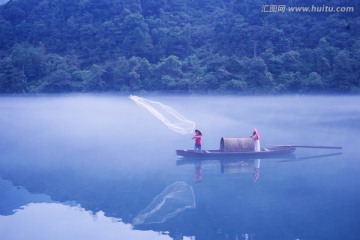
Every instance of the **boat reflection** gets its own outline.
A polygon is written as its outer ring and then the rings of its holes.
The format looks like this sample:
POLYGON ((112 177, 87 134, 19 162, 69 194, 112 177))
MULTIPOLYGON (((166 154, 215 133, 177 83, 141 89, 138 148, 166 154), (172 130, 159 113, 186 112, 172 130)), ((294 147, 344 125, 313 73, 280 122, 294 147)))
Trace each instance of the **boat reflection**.
POLYGON ((249 160, 229 161, 223 161, 220 163, 221 169, 221 173, 227 174, 228 173, 252 173, 253 178, 255 183, 259 178, 260 176, 260 159, 251 159, 253 160, 249 160))
POLYGON ((196 183, 202 182, 203 176, 202 165, 219 165, 221 174, 233 174, 252 173, 252 177, 255 183, 259 179, 260 175, 260 165, 261 159, 225 159, 227 160, 222 159, 218 160, 212 159, 213 160, 205 159, 180 159, 182 160, 177 160, 176 164, 179 166, 184 165, 194 165, 195 174, 194 175, 194 179, 196 183))
MULTIPOLYGON (((195 182, 198 183, 202 182, 203 176, 202 165, 220 165, 220 172, 223 174, 235 174, 252 173, 252 177, 255 183, 260 177, 260 167, 261 159, 231 158, 181 158, 176 161, 176 166, 187 165, 194 165, 195 172, 194 177, 195 182)), ((278 157, 272 159, 278 159, 278 162, 295 162, 319 158, 319 159, 328 157, 337 156, 343 154, 340 152, 335 153, 315 155, 302 157, 296 157, 294 154, 288 155, 284 158, 280 158, 278 157)))

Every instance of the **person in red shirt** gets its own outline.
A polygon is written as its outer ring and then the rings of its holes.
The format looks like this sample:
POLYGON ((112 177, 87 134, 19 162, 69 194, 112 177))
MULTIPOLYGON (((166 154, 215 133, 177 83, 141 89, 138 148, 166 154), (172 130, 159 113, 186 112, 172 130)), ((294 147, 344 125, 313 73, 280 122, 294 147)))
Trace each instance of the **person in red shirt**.
POLYGON ((194 150, 197 151, 201 152, 202 137, 202 133, 197 129, 195 131, 195 135, 191 138, 194 139, 195 139, 195 143, 194 150))

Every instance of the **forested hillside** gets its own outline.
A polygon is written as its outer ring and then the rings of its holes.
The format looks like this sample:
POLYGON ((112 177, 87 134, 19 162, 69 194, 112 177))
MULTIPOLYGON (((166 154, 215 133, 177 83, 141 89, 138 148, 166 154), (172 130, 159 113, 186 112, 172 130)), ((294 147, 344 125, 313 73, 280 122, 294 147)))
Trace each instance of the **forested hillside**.
POLYGON ((359 1, 351 0, 295 0, 291 1, 241 0, 12 0, 0 7, 0 93, 29 93, 135 91, 161 91, 174 90, 192 93, 227 93, 252 94, 275 93, 360 93, 360 30, 359 1), (289 8, 303 6, 352 7, 353 11, 343 12, 291 12, 289 8))

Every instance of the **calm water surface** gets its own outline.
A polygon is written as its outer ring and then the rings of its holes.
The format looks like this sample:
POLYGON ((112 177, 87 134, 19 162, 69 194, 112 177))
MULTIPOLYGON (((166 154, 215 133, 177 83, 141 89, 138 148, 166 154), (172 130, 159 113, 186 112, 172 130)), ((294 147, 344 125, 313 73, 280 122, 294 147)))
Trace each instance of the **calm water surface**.
POLYGON ((76 240, 81 239, 197 239, 359 239, 360 193, 359 135, 360 131, 360 97, 291 96, 275 97, 250 97, 152 96, 146 97, 172 107, 192 121, 203 133, 203 149, 218 149, 221 137, 248 137, 255 126, 260 132, 262 146, 285 144, 342 146, 342 150, 298 148, 293 156, 279 159, 233 159, 229 161, 214 160, 197 162, 180 160, 175 153, 175 149, 193 149, 192 136, 179 134, 172 131, 146 110, 138 106, 127 97, 107 96, 70 95, 68 96, 0 97, 0 239, 12 240, 33 239, 43 240, 54 239, 76 240), (254 172, 257 168, 259 175, 256 181, 254 172))

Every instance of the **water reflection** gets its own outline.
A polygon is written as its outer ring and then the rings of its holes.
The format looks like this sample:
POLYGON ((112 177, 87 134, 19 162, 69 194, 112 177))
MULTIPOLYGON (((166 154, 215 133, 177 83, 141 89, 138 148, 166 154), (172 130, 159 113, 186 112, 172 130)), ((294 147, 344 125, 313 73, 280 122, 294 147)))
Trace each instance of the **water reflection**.
POLYGON ((260 175, 260 159, 249 159, 249 160, 229 161, 221 161, 221 172, 226 174, 229 173, 252 173, 252 174, 254 181, 258 180, 258 179, 260 175))
POLYGON ((259 179, 260 175, 260 165, 261 159, 246 159, 242 158, 238 159, 230 158, 232 159, 181 159, 177 160, 177 166, 188 165, 194 165, 195 172, 194 179, 195 183, 201 183, 203 178, 203 173, 202 166, 208 164, 213 166, 215 162, 220 168, 220 172, 223 174, 235 174, 248 173, 252 173, 252 177, 255 183, 259 179))
POLYGON ((90 210, 86 210, 75 203, 67 202, 62 203, 53 201, 50 197, 44 194, 37 194, 31 193, 21 186, 16 187, 9 181, 0 178, 0 235, 1 239, 14 240, 28 239, 29 235, 33 239, 85 239, 89 240, 112 239, 150 239, 159 239, 163 240, 168 239, 172 239, 165 233, 150 231, 141 231, 133 230, 132 226, 123 222, 117 218, 107 217, 103 211, 94 212, 90 210))
POLYGON ((200 183, 202 180, 202 174, 201 159, 200 161, 196 161, 194 165, 195 165, 195 181, 196 183, 200 183))
POLYGON ((0 178, 0 215, 6 216, 14 214, 14 210, 21 208, 21 207, 30 203, 49 202, 47 203, 53 202, 50 197, 44 194, 33 194, 28 191, 23 187, 19 186, 15 187, 11 182, 0 178))
POLYGON ((138 214, 133 220, 133 225, 146 224, 162 223, 176 216, 187 209, 196 207, 196 202, 194 193, 193 188, 184 182, 176 182, 166 187, 164 191, 154 197, 150 204, 138 214))
POLYGON ((338 156, 342 155, 342 152, 335 152, 337 153, 332 153, 316 155, 308 156, 304 157, 300 157, 289 160, 290 159, 284 160, 279 161, 281 162, 292 162, 308 160, 313 159, 319 158, 320 159, 329 157, 338 156))
MULTIPOLYGON (((132 239, 133 234, 139 239, 190 239, 192 235, 199 239, 319 239, 338 239, 359 236, 357 221, 360 211, 358 148, 348 147, 342 158, 322 156, 311 162, 308 156, 323 155, 320 150, 302 150, 296 153, 296 158, 276 159, 236 159, 232 162, 212 161, 191 161, 185 164, 175 164, 176 158, 174 151, 179 146, 193 146, 187 137, 174 133, 127 99, 94 97, 17 98, 0 99, 0 176, 19 189, 9 189, 0 183, 0 206, 3 210, 0 225, 0 239, 17 240, 16 235, 20 231, 37 236, 39 240, 56 239, 58 234, 61 239, 93 239, 83 232, 87 230, 92 233, 94 229, 103 234, 101 239, 109 239, 107 233, 122 239, 132 239), (182 181, 193 188, 196 199, 196 208, 186 210, 162 223, 130 225, 133 218, 167 187, 178 181, 182 181), (63 221, 69 218, 73 225, 69 226, 63 221), (141 231, 152 237, 137 236, 141 231), (32 225, 44 222, 44 227, 32 225), (5 192, 14 192, 5 197, 5 192)), ((201 125, 208 137, 202 143, 210 149, 218 146, 218 139, 222 136, 246 131, 255 125, 262 129, 262 140, 264 145, 293 143, 311 145, 320 144, 343 145, 348 142, 348 138, 359 131, 360 108, 350 105, 360 99, 326 98, 315 99, 299 97, 267 98, 200 98, 164 97, 160 98, 201 125)), ((358 138, 353 138, 353 145, 358 146, 358 138)), ((93 233, 94 237, 100 238, 99 234, 93 233)))
POLYGON ((151 240, 155 239, 164 240, 173 239, 166 234, 150 231, 142 231, 134 230, 130 224, 125 224, 119 219, 106 217, 104 212, 100 211, 96 213, 90 212, 79 206, 70 206, 59 203, 32 203, 22 207, 10 216, 0 216, 0 231, 1 239, 14 240, 29 239, 29 235, 33 239, 50 239, 54 240, 73 239, 100 240, 116 240, 121 239, 132 240, 140 240, 138 239, 151 240))

